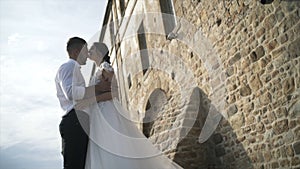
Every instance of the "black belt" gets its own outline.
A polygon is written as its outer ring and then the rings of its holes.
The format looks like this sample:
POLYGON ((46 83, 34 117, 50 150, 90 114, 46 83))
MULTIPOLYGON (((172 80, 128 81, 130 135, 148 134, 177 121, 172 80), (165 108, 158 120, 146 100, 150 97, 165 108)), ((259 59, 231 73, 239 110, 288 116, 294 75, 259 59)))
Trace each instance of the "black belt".
POLYGON ((67 117, 71 115, 71 113, 75 113, 75 109, 71 109, 68 113, 61 117, 63 118, 67 117))

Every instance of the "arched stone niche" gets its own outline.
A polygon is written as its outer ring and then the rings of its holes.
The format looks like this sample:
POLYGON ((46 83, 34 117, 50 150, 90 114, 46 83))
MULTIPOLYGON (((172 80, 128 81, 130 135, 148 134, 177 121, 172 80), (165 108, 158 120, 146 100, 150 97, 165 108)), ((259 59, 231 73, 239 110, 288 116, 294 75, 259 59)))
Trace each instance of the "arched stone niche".
POLYGON ((145 115, 143 119, 143 132, 146 137, 150 137, 153 133, 151 133, 151 131, 153 124, 157 117, 160 112, 162 112, 164 106, 167 102, 167 97, 165 91, 159 88, 158 88, 154 90, 149 97, 147 103, 145 110, 145 115))

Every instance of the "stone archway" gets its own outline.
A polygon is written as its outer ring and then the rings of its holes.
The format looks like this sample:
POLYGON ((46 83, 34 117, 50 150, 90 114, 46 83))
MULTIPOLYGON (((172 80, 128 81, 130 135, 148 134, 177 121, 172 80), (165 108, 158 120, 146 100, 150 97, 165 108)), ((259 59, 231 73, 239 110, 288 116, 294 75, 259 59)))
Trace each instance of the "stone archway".
POLYGON ((159 112, 162 112, 164 106, 167 102, 167 97, 165 91, 159 88, 158 88, 154 90, 149 97, 145 110, 145 115, 143 119, 143 132, 146 137, 150 137, 153 133, 151 133, 151 131, 153 124, 156 119, 159 112))

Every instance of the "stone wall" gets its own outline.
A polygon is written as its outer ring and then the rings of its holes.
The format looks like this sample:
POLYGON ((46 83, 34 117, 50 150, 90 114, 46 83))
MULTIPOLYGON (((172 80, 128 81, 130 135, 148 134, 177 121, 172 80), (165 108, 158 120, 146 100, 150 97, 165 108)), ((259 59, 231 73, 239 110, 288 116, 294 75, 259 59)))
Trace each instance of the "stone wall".
MULTIPOLYGON (((269 1, 247 0, 193 0, 189 1, 175 0, 172 3, 176 20, 176 26, 171 37, 164 33, 164 20, 162 15, 159 1, 149 0, 130 0, 125 2, 125 11, 121 13, 118 1, 113 1, 106 17, 114 24, 114 40, 102 40, 110 43, 113 62, 118 71, 118 80, 121 90, 121 101, 140 122, 139 126, 155 144, 171 158, 186 169, 195 168, 300 168, 300 162, 300 24, 300 2, 279 0, 269 1), (215 107, 222 119, 214 133, 203 143, 198 143, 198 138, 212 107, 215 107), (153 121, 146 125, 141 123, 150 117, 153 121), (155 99, 153 92, 160 91, 157 97, 163 99, 155 99), (149 66, 145 69, 145 57, 149 66)), ((103 34, 107 35, 112 32, 104 31, 103 34)))

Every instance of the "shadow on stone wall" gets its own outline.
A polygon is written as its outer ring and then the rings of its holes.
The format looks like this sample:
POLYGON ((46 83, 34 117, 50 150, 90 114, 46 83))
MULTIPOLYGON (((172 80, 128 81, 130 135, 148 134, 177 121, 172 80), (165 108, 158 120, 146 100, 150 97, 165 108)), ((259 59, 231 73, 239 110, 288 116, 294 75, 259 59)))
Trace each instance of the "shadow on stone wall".
POLYGON ((210 101, 205 93, 199 88, 195 88, 191 96, 190 101, 188 108, 194 109, 195 106, 199 106, 198 112, 195 116, 188 113, 193 112, 187 110, 182 130, 181 135, 184 138, 179 142, 175 151, 174 161, 186 169, 218 169, 237 168, 248 169, 253 168, 250 159, 247 154, 243 146, 237 141, 237 137, 233 130, 228 123, 223 117, 222 121, 222 125, 219 124, 218 128, 213 134, 207 141, 203 143, 199 143, 198 140, 200 133, 208 113, 210 105, 210 101), (193 125, 189 127, 184 124, 189 122, 191 117, 196 117, 196 121, 193 125), (185 131, 188 131, 186 136, 182 135, 185 131), (221 129, 219 126, 226 127, 226 129, 221 129), (227 134, 222 134, 217 131, 221 131, 227 134), (234 146, 234 149, 231 147, 234 146), (230 145, 230 149, 228 145, 230 145))

